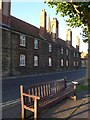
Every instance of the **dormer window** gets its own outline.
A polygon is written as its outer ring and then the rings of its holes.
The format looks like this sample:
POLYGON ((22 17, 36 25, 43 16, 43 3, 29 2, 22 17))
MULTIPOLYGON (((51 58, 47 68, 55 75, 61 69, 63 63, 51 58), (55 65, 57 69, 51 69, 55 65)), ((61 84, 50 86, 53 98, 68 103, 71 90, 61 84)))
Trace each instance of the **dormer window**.
POLYGON ((26 38, 24 34, 20 34, 20 46, 21 46, 25 47, 26 45, 26 38))

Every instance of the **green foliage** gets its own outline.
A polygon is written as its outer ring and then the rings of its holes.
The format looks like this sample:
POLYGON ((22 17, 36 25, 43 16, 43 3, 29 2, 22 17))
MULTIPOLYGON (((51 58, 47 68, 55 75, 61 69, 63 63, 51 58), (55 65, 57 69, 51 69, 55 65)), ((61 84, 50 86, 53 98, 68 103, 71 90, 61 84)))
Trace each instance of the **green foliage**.
POLYGON ((88 21, 89 18, 88 18, 90 10, 90 8, 88 8, 88 6, 90 3, 88 2, 60 2, 57 0, 52 0, 54 1, 50 0, 45 0, 45 4, 46 2, 49 6, 50 7, 55 7, 56 11, 56 14, 60 13, 60 16, 64 17, 67 16, 67 17, 66 21, 68 26, 73 27, 82 27, 83 29, 83 35, 82 35, 84 38, 85 43, 88 39, 87 36, 89 35, 87 35, 88 33, 86 29, 86 26, 89 26, 87 25, 88 21))
POLYGON ((87 27, 84 27, 83 30, 83 34, 82 35, 84 43, 85 42, 89 41, 88 40, 88 31, 87 27))
POLYGON ((90 85, 80 84, 82 85, 77 86, 77 91, 84 90, 90 90, 90 85))

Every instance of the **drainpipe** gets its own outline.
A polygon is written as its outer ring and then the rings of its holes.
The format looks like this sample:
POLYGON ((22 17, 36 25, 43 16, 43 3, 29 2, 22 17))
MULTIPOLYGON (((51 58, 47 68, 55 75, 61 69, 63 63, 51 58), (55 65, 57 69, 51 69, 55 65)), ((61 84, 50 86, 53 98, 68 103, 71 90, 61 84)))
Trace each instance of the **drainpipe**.
POLYGON ((12 76, 13 75, 12 70, 12 28, 10 31, 10 69, 9 67, 10 70, 9 75, 12 76))

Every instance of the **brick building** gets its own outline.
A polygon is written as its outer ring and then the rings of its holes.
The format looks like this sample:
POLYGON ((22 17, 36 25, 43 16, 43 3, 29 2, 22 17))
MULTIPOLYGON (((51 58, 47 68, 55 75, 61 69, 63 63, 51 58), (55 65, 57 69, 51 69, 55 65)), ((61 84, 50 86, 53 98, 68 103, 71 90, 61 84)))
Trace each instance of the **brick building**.
POLYGON ((10 15, 10 2, 3 2, 0 11, 1 17, 2 15, 2 20, 0 23, 0 29, 2 29, 2 74, 3 76, 16 75, 38 74, 39 73, 52 72, 63 70, 78 69, 80 66, 80 59, 79 44, 76 45, 76 47, 75 49, 72 45, 72 33, 70 29, 67 30, 66 39, 66 41, 63 40, 59 38, 59 23, 57 19, 55 18, 54 17, 51 23, 49 18, 48 21, 48 31, 46 27, 47 19, 47 14, 45 10, 42 10, 40 16, 40 28, 38 28, 21 20, 10 15))

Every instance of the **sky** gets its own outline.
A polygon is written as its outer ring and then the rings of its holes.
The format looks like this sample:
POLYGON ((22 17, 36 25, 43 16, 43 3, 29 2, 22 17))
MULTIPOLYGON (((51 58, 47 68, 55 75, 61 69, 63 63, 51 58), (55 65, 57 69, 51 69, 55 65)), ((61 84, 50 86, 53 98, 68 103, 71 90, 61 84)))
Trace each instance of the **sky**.
MULTIPOLYGON (((66 40, 66 29, 71 27, 68 27, 66 21, 65 23, 64 18, 60 17, 60 14, 56 15, 56 13, 55 8, 52 8, 48 7, 48 5, 42 2, 41 2, 42 0, 41 1, 37 2, 36 1, 34 2, 27 2, 29 1, 23 2, 18 2, 11 0, 12 1, 11 4, 11 15, 16 17, 17 18, 18 18, 37 27, 39 28, 40 26, 40 13, 42 9, 45 9, 47 13, 47 24, 48 22, 48 16, 50 16, 50 20, 54 19, 52 18, 57 18, 59 22, 59 38, 61 38, 65 40, 66 40)), ((80 52, 85 51, 86 53, 88 48, 86 43, 83 43, 82 38, 83 37, 79 34, 83 31, 79 28, 73 28, 75 29, 70 29, 72 30, 73 40, 72 44, 75 48, 76 42, 75 44, 75 39, 77 35, 80 37, 80 52)))

